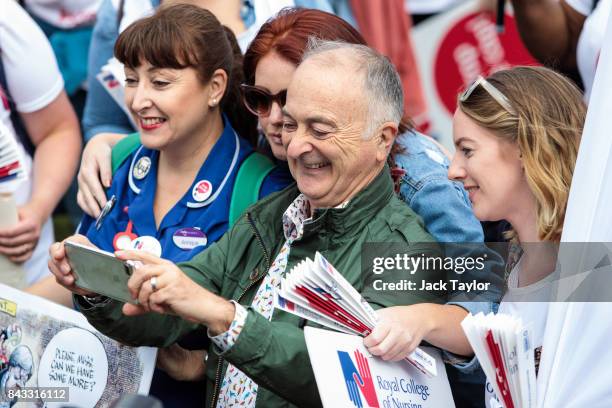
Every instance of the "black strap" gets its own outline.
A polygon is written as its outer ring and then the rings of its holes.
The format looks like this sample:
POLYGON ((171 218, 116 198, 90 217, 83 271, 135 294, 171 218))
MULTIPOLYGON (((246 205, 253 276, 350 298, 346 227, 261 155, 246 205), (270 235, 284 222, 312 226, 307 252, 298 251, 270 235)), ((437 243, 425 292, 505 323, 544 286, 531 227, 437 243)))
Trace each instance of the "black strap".
POLYGON ((597 6, 599 2, 599 0, 593 0, 593 3, 592 10, 596 10, 595 9, 597 6))
POLYGON ((118 5, 117 14, 117 29, 119 29, 121 21, 122 21, 124 14, 124 8, 125 0, 120 0, 118 5))
POLYGON ((10 113, 10 119, 17 136, 19 140, 29 155, 33 157, 34 153, 35 147, 29 137, 24 124, 16 108, 16 106, 10 94, 2 61, 0 58, 0 91, 4 91, 8 101, 10 113))

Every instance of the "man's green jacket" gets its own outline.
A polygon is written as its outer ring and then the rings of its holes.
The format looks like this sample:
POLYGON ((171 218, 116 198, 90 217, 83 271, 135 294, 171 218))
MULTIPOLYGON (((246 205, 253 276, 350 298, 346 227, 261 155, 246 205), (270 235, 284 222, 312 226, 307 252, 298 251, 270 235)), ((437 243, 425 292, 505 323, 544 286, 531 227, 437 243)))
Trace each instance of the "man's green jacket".
MULTIPOLYGON (((394 291, 376 291, 373 286, 373 281, 396 282, 410 277, 407 272, 393 271, 376 275, 371 272, 371 265, 361 265, 362 244, 373 242, 405 243, 412 254, 431 254, 433 241, 414 212, 395 196, 389 170, 386 166, 381 173, 343 209, 318 209, 304 228, 304 236, 292 244, 286 272, 306 257, 312 257, 318 251, 337 268, 374 308, 411 304, 423 301, 410 292, 394 291)), ((208 406, 214 404, 228 362, 234 364, 258 384, 257 407, 317 406, 321 404, 303 333, 303 325, 312 323, 276 309, 271 322, 249 307, 245 326, 233 347, 222 354, 215 345, 210 346, 206 369, 208 406)), ((261 281, 285 241, 282 224, 282 215, 299 193, 297 186, 293 185, 260 201, 248 209, 236 225, 217 242, 188 262, 178 265, 190 278, 210 291, 227 299, 233 299, 246 307, 250 305, 261 281)), ((122 315, 120 302, 112 301, 102 306, 82 309, 91 324, 107 335, 129 345, 168 346, 199 327, 175 316, 151 313, 143 316, 129 317, 122 315)))

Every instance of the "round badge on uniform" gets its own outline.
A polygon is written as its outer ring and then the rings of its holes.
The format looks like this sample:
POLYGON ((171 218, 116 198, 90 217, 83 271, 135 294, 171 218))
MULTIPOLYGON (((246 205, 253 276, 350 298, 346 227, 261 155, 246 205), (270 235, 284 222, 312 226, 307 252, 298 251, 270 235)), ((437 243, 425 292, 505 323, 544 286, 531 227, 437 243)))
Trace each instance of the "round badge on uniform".
POLYGON ((141 180, 145 178, 149 172, 150 170, 151 164, 151 160, 148 156, 143 156, 138 160, 133 169, 133 175, 135 179, 141 180))
POLYGON ((132 241, 132 249, 137 250, 143 251, 161 258, 162 248, 160 243, 155 237, 149 236, 140 236, 132 241))
POLYGON ((194 186, 192 191, 192 195, 195 201, 200 202, 204 201, 211 196, 212 192, 212 184, 207 180, 199 180, 194 186))
POLYGON ((183 250, 191 250, 197 247, 206 246, 207 244, 207 238, 205 234, 200 230, 196 228, 186 227, 188 228, 182 228, 176 231, 173 235, 173 241, 175 245, 179 248, 183 250))

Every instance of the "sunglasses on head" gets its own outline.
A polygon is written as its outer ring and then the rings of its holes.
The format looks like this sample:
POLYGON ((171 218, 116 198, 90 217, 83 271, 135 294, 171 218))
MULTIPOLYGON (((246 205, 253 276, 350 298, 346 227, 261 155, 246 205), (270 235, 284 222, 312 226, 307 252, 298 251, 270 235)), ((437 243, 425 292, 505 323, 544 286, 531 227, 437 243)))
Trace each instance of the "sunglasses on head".
POLYGON ((242 93, 243 101, 247 109, 254 114, 258 116, 269 116, 273 102, 277 102, 281 108, 285 105, 286 101, 287 90, 282 90, 276 94, 272 94, 268 91, 260 87, 252 85, 242 84, 240 86, 242 93))
POLYGON ((508 98, 500 91, 484 78, 482 76, 478 76, 478 78, 460 95, 459 100, 463 102, 467 101, 478 85, 482 86, 487 93, 501 106, 509 113, 515 116, 517 115, 516 110, 512 106, 508 98))

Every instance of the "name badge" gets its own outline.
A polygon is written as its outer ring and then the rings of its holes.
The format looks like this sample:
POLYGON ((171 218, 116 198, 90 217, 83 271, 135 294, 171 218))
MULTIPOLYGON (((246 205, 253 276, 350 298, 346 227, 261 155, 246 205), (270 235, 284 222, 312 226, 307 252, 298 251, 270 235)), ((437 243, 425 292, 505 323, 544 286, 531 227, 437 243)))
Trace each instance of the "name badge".
POLYGON ((179 248, 183 250, 191 250, 198 247, 202 247, 207 245, 207 236, 200 230, 196 228, 186 227, 188 228, 182 228, 176 231, 173 235, 173 241, 175 245, 179 248))

